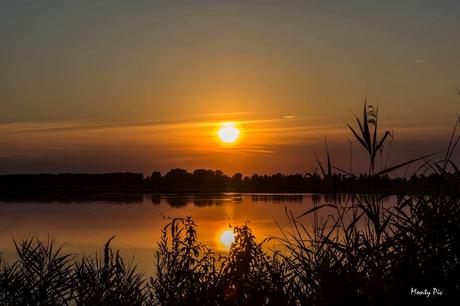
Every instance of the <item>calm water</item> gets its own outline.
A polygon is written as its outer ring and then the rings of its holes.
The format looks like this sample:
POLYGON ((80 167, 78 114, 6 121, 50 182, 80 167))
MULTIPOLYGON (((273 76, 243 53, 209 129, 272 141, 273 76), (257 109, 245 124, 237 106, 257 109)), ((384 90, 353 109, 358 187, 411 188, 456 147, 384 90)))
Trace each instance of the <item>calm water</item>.
POLYGON ((219 235, 231 225, 242 225, 247 221, 259 241, 271 235, 280 236, 279 224, 282 228, 287 225, 286 208, 292 211, 297 216, 313 207, 313 200, 323 204, 326 200, 323 196, 308 194, 224 194, 222 195, 179 196, 169 195, 134 195, 130 196, 110 195, 95 198, 8 202, 0 202, 0 248, 9 259, 14 257, 13 238, 19 239, 27 235, 33 234, 43 239, 51 237, 67 252, 78 254, 92 254, 101 249, 109 237, 116 236, 112 246, 120 249, 124 257, 133 257, 140 269, 149 274, 153 268, 154 251, 162 228, 168 222, 170 217, 179 217, 192 216, 198 224, 197 229, 200 241, 217 250, 223 251, 224 247, 219 240, 219 235))

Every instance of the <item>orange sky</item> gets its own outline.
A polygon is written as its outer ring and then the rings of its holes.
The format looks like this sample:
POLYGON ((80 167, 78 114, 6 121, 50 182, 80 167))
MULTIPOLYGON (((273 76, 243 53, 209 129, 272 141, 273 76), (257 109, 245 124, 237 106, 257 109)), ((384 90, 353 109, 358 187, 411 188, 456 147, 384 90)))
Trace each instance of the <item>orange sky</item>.
MULTIPOLYGON (((196 168, 211 168, 220 169, 227 173, 242 172, 246 174, 284 172, 292 173, 312 171, 316 167, 313 148, 323 155, 324 149, 324 140, 327 139, 334 163, 342 168, 347 168, 350 152, 348 141, 353 136, 341 122, 335 124, 324 118, 293 117, 293 115, 282 116, 273 114, 264 118, 257 114, 215 114, 217 115, 188 118, 176 118, 164 121, 114 122, 109 123, 73 121, 69 122, 15 123, 0 125, 0 136, 4 142, 0 158, 10 162, 2 168, 7 172, 82 172, 138 171, 147 174, 154 170, 166 171, 174 167, 180 167, 192 170, 196 168), (239 138, 235 143, 230 145, 222 143, 216 134, 222 122, 216 118, 240 118, 241 120, 232 120, 241 131, 239 138)), ((394 150, 391 161, 395 162, 425 153, 427 143, 433 143, 434 139, 438 139, 436 149, 440 150, 447 142, 450 127, 427 126, 423 127, 394 126, 395 138, 394 144, 398 149, 394 150)), ((361 149, 355 144, 353 150, 355 170, 363 170, 365 158, 361 149)), ((349 121, 353 118, 349 113, 349 121)))
MULTIPOLYGON (((366 96, 371 104, 380 104, 383 123, 397 132, 392 157, 395 161, 443 149, 460 108, 460 100, 454 88, 460 85, 460 51, 458 10, 460 5, 457 1, 438 1, 434 7, 430 1, 315 1, 201 1, 197 3, 180 1, 156 2, 81 1, 74 3, 47 1, 3 1, 0 5, 0 68, 0 173, 55 172, 167 171, 170 167, 197 168, 218 168, 228 172, 309 172, 314 168, 313 146, 321 153, 326 136, 338 164, 343 166, 348 158, 349 150, 345 123, 354 119, 350 111, 360 112, 366 96), (239 123, 242 134, 237 146, 225 147, 216 141, 215 127, 228 120, 239 123)), ((356 167, 360 167, 360 154, 356 152, 356 167)))

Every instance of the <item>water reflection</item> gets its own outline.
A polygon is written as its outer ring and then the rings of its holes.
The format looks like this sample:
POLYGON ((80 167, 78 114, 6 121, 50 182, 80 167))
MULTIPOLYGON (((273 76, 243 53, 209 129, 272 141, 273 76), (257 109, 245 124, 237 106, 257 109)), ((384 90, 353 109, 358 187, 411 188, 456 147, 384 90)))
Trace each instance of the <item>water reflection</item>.
POLYGON ((387 195, 371 194, 326 194, 322 195, 312 195, 312 199, 315 204, 322 202, 330 204, 339 205, 343 205, 355 203, 360 202, 367 202, 371 201, 378 202, 384 204, 389 203, 391 197, 387 195))
MULTIPOLYGON (((151 198, 153 204, 160 204, 163 198, 171 207, 184 207, 188 205, 205 206, 222 205, 224 202, 239 203, 243 202, 243 194, 213 194, 211 195, 177 195, 163 196, 153 195, 151 198)), ((284 194, 253 194, 249 197, 251 202, 271 203, 303 203, 304 195, 284 194)), ((321 199, 320 195, 317 196, 321 199)))
POLYGON ((166 201, 170 206, 176 208, 185 207, 188 205, 192 205, 200 207, 207 206, 215 206, 222 205, 226 201, 232 201, 232 197, 224 194, 220 195, 181 195, 159 196, 161 197, 156 196, 152 196, 152 203, 155 204, 161 203, 162 199, 166 201))
POLYGON ((301 203, 303 200, 303 195, 291 194, 253 194, 255 195, 251 195, 251 200, 254 202, 267 202, 284 203, 289 202, 287 203, 292 203, 296 202, 301 203))
MULTIPOLYGON (((287 225, 286 211, 292 211, 293 216, 298 216, 315 206, 324 204, 330 201, 345 201, 347 197, 333 198, 322 195, 302 194, 246 194, 229 193, 225 194, 174 195, 172 194, 156 195, 149 194, 145 195, 139 194, 123 195, 107 194, 88 197, 23 199, 16 201, 0 201, 0 249, 8 256, 14 253, 13 237, 18 239, 28 234, 33 234, 44 239, 48 237, 54 238, 58 244, 64 244, 64 251, 76 254, 92 254, 101 248, 109 237, 116 235, 113 246, 120 249, 123 254, 130 257, 134 256, 140 268, 149 274, 154 258, 154 250, 159 239, 163 226, 169 222, 170 218, 192 216, 198 225, 197 230, 200 241, 212 248, 219 250, 222 248, 221 235, 230 226, 248 224, 259 241, 270 236, 280 236, 280 227, 287 225)), ((310 217, 302 217, 301 221, 308 225, 310 221, 310 217)))
MULTIPOLYGON (((0 203, 25 203, 56 204, 83 204, 94 203, 117 204, 141 204, 150 200, 151 204, 158 205, 165 203, 172 207, 178 208, 190 205, 201 206, 208 206, 221 205, 225 202, 239 203, 243 202, 243 196, 249 196, 252 202, 273 203, 302 203, 304 198, 303 194, 254 194, 248 195, 231 193, 213 194, 199 194, 183 195, 179 194, 164 195, 154 194, 150 195, 138 194, 121 194, 111 193, 109 194, 75 195, 55 196, 46 195, 40 196, 25 196, 10 198, 0 198, 0 203)), ((320 201, 322 197, 321 195, 311 195, 313 201, 320 201)))
POLYGON ((62 204, 77 203, 81 204, 92 203, 121 204, 141 204, 144 200, 144 194, 128 194, 108 193, 106 194, 92 194, 82 195, 78 194, 70 195, 50 195, 46 194, 40 195, 15 195, 14 197, 0 196, 0 203, 26 203, 55 204, 62 204))

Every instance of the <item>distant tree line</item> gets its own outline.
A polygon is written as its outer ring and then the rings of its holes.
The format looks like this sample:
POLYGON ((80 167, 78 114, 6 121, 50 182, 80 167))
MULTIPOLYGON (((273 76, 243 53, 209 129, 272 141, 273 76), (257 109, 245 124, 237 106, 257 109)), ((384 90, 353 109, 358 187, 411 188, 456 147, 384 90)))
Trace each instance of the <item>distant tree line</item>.
MULTIPOLYGON (((155 171, 149 177, 139 173, 77 174, 66 173, 62 174, 16 174, 0 175, 0 192, 3 197, 33 194, 72 194, 95 193, 192 193, 215 192, 301 192, 324 193, 394 193, 405 192, 415 189, 429 190, 431 185, 439 184, 440 174, 422 175, 414 175, 409 178, 393 178, 387 175, 378 176, 366 175, 353 176, 338 173, 328 176, 322 176, 317 173, 297 174, 278 174, 266 175, 254 174, 250 176, 245 176, 240 173, 229 176, 218 170, 198 169, 191 172, 176 167, 165 174, 155 171)), ((453 173, 451 179, 460 184, 460 177, 458 173, 453 173)))

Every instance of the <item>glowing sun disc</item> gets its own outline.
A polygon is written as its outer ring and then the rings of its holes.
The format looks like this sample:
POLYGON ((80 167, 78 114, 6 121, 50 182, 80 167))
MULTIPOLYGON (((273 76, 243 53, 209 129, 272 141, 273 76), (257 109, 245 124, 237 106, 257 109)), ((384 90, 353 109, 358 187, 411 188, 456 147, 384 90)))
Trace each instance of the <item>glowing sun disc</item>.
POLYGON ((223 231, 220 237, 220 241, 225 247, 229 248, 235 240, 235 236, 234 235, 233 230, 230 229, 223 231))
POLYGON ((223 124, 221 128, 219 129, 217 133, 221 141, 225 143, 231 143, 235 142, 238 138, 240 133, 239 129, 235 127, 236 126, 232 123, 225 123, 227 124, 223 124))

